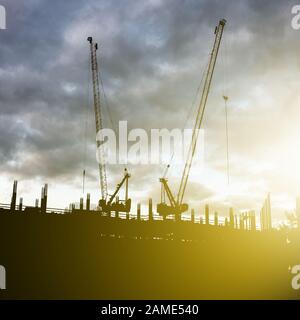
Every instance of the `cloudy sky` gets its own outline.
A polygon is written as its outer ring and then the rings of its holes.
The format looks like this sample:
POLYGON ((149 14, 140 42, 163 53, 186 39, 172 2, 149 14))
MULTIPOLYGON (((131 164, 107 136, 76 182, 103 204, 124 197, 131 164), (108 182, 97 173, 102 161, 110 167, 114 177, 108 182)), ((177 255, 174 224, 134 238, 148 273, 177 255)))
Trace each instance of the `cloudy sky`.
MULTIPOLYGON (((203 124, 205 132, 204 168, 193 167, 185 200, 198 210, 207 202, 224 214, 229 203, 237 209, 259 209, 267 193, 271 192, 274 215, 280 219, 284 210, 293 208, 296 195, 300 193, 299 152, 300 122, 299 70, 300 66, 300 30, 293 30, 291 25, 293 1, 212 1, 146 0, 142 1, 74 0, 66 1, 50 0, 1 0, 7 11, 7 30, 0 30, 0 203, 9 203, 13 179, 19 179, 19 195, 24 197, 25 204, 32 205, 43 183, 49 183, 49 206, 54 207, 66 207, 71 202, 76 202, 82 194, 82 170, 87 172, 86 191, 92 193, 93 203, 99 198, 97 164, 95 158, 95 139, 89 66, 89 49, 86 38, 91 35, 100 43, 99 59, 108 105, 104 105, 104 126, 111 126, 108 115, 109 109, 114 122, 127 119, 129 128, 178 128, 191 127, 192 121, 185 122, 198 88, 214 39, 214 27, 222 17, 227 21, 203 124), (226 175, 226 154, 224 94, 228 95, 230 182, 228 187, 226 175)), ((128 165, 131 174, 130 193, 134 201, 146 202, 149 196, 158 201, 159 189, 158 179, 164 170, 165 165, 128 165)), ((111 192, 122 175, 123 165, 108 166, 109 188, 111 192)), ((171 166, 168 177, 175 194, 181 169, 171 166)))

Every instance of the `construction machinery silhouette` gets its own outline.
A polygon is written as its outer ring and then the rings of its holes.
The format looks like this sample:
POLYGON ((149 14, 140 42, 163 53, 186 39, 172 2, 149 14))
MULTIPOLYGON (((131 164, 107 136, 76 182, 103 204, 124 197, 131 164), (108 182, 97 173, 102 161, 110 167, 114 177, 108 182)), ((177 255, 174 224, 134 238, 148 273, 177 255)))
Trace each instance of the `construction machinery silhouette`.
POLYGON ((209 92, 219 49, 226 20, 224 19, 219 21, 219 25, 215 29, 215 39, 209 62, 207 71, 206 72, 204 85, 200 102, 197 113, 192 135, 191 143, 189 147, 188 154, 182 175, 178 193, 176 199, 168 185, 168 181, 165 176, 159 180, 161 184, 161 202, 157 206, 157 211, 161 216, 175 215, 175 217, 180 217, 180 215, 188 210, 188 204, 182 202, 183 200, 195 152, 199 133, 201 126, 206 104, 209 92), (166 194, 170 204, 166 204, 166 194))
MULTIPOLYGON (((107 186, 107 179, 105 159, 105 154, 103 145, 97 138, 97 149, 99 165, 99 172, 101 192, 101 198, 99 201, 99 209, 104 212, 109 213, 112 211, 125 212, 130 212, 131 206, 131 199, 128 198, 128 182, 130 175, 125 167, 124 177, 118 185, 115 191, 112 195, 108 195, 107 186), (120 190, 125 182, 125 200, 120 200, 117 196, 120 190), (110 198, 107 200, 108 196, 110 198)), ((94 109, 95 115, 96 131, 96 135, 101 134, 101 130, 103 129, 102 119, 100 98, 99 77, 99 73, 97 57, 98 44, 93 42, 93 37, 88 37, 88 41, 90 44, 90 48, 91 66, 93 87, 94 109)))

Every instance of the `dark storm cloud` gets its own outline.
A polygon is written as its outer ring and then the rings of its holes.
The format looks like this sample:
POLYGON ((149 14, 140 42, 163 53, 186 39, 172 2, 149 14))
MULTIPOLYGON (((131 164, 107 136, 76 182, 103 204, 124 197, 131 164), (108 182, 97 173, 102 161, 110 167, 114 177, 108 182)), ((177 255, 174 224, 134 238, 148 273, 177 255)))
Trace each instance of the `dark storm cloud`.
POLYGON ((0 54, 2 68, 4 66, 23 65, 37 68, 44 71, 49 64, 57 52, 63 41, 63 31, 83 5, 84 1, 32 0, 25 1, 19 0, 9 1, 5 0, 1 2, 6 8, 7 14, 7 31, 0 33, 2 48, 0 54))

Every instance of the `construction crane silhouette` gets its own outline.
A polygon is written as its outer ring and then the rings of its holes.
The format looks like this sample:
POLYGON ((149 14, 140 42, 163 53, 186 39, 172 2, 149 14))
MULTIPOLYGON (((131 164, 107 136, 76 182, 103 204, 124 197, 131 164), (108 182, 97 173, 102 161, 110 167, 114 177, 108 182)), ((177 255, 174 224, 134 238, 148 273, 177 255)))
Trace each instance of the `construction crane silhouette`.
MULTIPOLYGON (((98 204, 101 211, 108 213, 112 211, 125 212, 130 212, 131 206, 131 199, 128 198, 128 182, 130 175, 125 167, 124 177, 117 186, 115 191, 112 195, 108 195, 107 186, 107 179, 105 158, 105 154, 103 146, 97 138, 97 147, 99 166, 99 171, 101 194, 101 198, 98 204), (125 183, 125 200, 119 200, 117 196, 121 188, 125 183), (115 198, 117 200, 114 202, 115 198), (109 198, 107 202, 108 196, 109 198)), ((93 42, 93 37, 88 37, 88 41, 90 45, 91 66, 93 87, 94 106, 96 129, 96 134, 99 134, 103 128, 102 119, 100 98, 99 77, 99 73, 97 57, 98 44, 93 42)))
POLYGON ((226 24, 226 19, 220 20, 218 25, 215 29, 215 39, 207 71, 205 76, 205 80, 202 94, 200 102, 192 135, 191 143, 189 147, 188 153, 181 180, 178 193, 176 199, 171 191, 168 184, 168 181, 165 176, 159 180, 161 184, 161 202, 157 206, 157 212, 163 216, 173 215, 178 218, 184 212, 188 210, 188 204, 182 202, 183 200, 195 152, 199 133, 201 126, 206 104, 209 92, 220 45, 225 24, 226 24), (165 200, 166 199, 165 194, 169 200, 170 204, 168 205, 165 200))

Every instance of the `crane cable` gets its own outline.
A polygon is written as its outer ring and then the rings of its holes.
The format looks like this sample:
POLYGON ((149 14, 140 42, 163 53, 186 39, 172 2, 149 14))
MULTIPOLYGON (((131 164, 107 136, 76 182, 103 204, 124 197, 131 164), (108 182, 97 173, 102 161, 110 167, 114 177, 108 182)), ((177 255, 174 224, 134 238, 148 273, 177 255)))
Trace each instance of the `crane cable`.
MULTIPOLYGON (((202 76, 199 84, 197 88, 193 99, 184 123, 183 128, 183 129, 186 128, 188 121, 189 121, 193 111, 195 111, 195 107, 196 101, 199 95, 201 87, 202 87, 204 79, 204 77, 208 68, 209 62, 209 58, 208 60, 202 71, 202 76)), ((175 152, 173 148, 173 151, 167 166, 166 167, 163 175, 164 179, 167 175, 169 169, 173 160, 175 152)))
POLYGON ((224 65, 223 84, 223 94, 225 114, 225 120, 226 140, 226 156, 227 176, 227 184, 229 188, 230 182, 230 174, 229 153, 229 145, 228 124, 228 100, 229 98, 227 92, 227 69, 228 65, 227 44, 227 37, 224 37, 224 50, 223 61, 224 65))
POLYGON ((229 98, 228 96, 223 95, 225 109, 225 113, 226 131, 226 151, 227 169, 227 183, 229 186, 230 182, 229 167, 229 146, 228 129, 228 113, 227 102, 229 98))
MULTIPOLYGON (((102 77, 100 71, 99 73, 100 85, 101 85, 103 96, 104 104, 106 108, 108 115, 109 120, 113 130, 114 130, 116 134, 118 131, 116 125, 116 121, 115 121, 113 116, 111 112, 110 104, 108 100, 106 92, 104 88, 104 85, 102 77)), ((124 170, 127 170, 125 163, 124 165, 123 163, 124 170)), ((128 164, 126 165, 128 166, 128 164)))

